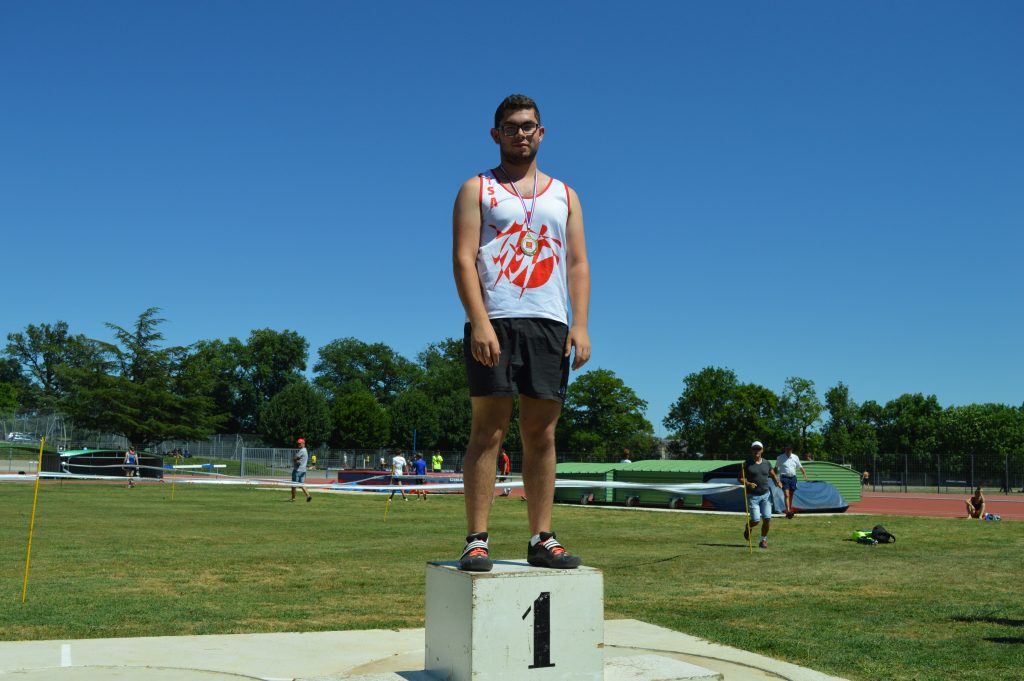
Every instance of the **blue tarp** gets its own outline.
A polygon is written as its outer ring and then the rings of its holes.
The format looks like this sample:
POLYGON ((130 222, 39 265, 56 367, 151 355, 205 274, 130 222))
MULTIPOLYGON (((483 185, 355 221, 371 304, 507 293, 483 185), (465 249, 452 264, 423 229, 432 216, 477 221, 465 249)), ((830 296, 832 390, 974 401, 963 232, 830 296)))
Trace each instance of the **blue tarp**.
MULTIPOLYGON (((827 482, 806 482, 800 481, 793 499, 794 509, 803 512, 845 512, 849 505, 838 491, 835 486, 827 482)), ((739 512, 744 512, 744 495, 742 489, 724 493, 705 496, 706 505, 716 510, 739 512)), ((772 492, 773 514, 780 515, 785 513, 785 502, 782 490, 770 482, 772 492)), ((715 478, 705 481, 711 483, 736 483, 734 478, 715 478)))

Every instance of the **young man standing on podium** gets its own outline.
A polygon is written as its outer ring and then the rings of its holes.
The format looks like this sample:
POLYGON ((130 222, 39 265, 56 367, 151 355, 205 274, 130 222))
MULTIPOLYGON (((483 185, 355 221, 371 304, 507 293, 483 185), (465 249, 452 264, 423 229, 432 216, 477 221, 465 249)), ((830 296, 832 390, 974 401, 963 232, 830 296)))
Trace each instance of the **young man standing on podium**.
POLYGON ((500 149, 500 165, 464 182, 455 201, 453 221, 453 259, 456 285, 467 316, 464 332, 464 348, 472 405, 472 426, 464 464, 464 479, 468 534, 459 565, 465 571, 491 571, 487 529, 494 492, 496 459, 509 426, 515 396, 519 398, 520 430, 523 452, 523 476, 531 535, 526 554, 532 566, 563 569, 579 567, 581 559, 568 553, 557 540, 551 526, 555 476, 555 429, 567 388, 570 362, 574 370, 586 363, 592 353, 587 327, 590 281, 580 200, 570 187, 538 170, 536 156, 545 132, 536 103, 524 95, 510 95, 498 106, 490 136, 500 149))

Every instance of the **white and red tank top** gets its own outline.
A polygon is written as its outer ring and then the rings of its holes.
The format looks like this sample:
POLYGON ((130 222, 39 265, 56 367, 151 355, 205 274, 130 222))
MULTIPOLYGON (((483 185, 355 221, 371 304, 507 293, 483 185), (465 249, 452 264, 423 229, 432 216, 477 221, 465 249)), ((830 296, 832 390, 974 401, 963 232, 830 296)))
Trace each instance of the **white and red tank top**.
POLYGON ((476 264, 488 318, 546 318, 568 324, 568 291, 566 265, 566 226, 571 206, 568 186, 553 178, 537 190, 536 201, 531 197, 521 197, 500 183, 492 169, 479 175, 480 184, 481 232, 476 264), (532 205, 533 210, 532 221, 526 218, 532 205))

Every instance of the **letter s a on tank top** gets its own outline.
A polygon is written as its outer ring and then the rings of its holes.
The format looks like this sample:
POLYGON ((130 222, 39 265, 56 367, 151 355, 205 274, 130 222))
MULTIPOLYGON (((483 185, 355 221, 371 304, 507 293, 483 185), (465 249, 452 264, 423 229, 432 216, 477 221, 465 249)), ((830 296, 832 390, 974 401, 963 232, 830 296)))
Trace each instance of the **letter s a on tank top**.
MULTIPOLYGON (((568 186, 553 178, 538 191, 529 230, 526 226, 527 218, 521 198, 500 183, 491 170, 480 175, 481 234, 476 263, 485 305, 489 318, 545 318, 568 324, 568 292, 566 266, 566 226, 570 208, 568 186)), ((524 197, 527 211, 534 203, 531 197, 524 197)))

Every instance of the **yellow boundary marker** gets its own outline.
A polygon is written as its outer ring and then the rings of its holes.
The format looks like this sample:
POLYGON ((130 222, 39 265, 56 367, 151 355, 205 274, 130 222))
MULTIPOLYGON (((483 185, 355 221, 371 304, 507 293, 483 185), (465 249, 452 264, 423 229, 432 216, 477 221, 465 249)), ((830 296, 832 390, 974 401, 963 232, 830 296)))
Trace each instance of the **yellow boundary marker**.
MULTIPOLYGON (((172 484, 171 487, 171 500, 174 501, 175 487, 175 483, 176 477, 174 468, 172 468, 171 475, 172 484)), ((181 456, 180 454, 175 454, 175 466, 180 465, 181 456)))
POLYGON ((746 526, 746 531, 748 543, 748 553, 752 555, 752 538, 750 522, 749 503, 747 493, 745 474, 745 460, 741 464, 741 480, 743 488, 744 502, 744 510, 746 526))
POLYGON ((22 598, 22 604, 26 601, 32 542, 37 503, 42 460, 45 437, 42 437, 40 443, 39 456, 37 466, 37 471, 29 531, 24 576, 22 598))

